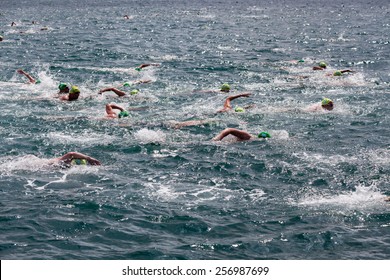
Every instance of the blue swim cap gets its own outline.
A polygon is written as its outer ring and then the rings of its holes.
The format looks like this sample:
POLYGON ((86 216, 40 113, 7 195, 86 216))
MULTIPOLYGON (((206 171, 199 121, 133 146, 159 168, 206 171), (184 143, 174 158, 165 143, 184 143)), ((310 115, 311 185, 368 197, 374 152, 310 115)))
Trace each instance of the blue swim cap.
POLYGON ((263 131, 258 134, 258 138, 271 138, 271 136, 268 132, 264 131, 263 131))

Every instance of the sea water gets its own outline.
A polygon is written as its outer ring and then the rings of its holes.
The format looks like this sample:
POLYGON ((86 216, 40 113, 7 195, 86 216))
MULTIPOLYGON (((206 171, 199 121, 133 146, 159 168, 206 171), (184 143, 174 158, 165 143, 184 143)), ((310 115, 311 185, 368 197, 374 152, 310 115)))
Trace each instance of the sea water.
POLYGON ((389 194, 390 157, 389 140, 390 26, 389 1, 173 1, 94 1, 90 0, 50 1, 0 1, 0 34, 4 39, 0 44, 0 255, 3 259, 388 259, 390 255, 390 204, 383 199, 389 194), (77 151, 101 160, 103 166, 77 166, 67 169, 53 168, 47 161, 71 151, 77 151), (266 130, 273 136, 269 139, 239 142, 229 137, 217 143, 211 139, 226 127, 241 129, 255 135, 266 130), (138 85, 139 93, 119 98, 113 92, 97 93, 105 87, 119 87, 125 82, 148 78, 151 83, 138 85), (60 81, 79 86, 81 94, 77 101, 67 103, 56 98, 60 81), (232 106, 252 106, 244 112, 217 113, 227 96, 249 91, 251 97, 232 100, 232 106), (129 109, 130 117, 117 120, 104 120, 106 103, 114 103, 129 109), (334 111, 310 112, 304 109, 324 98, 331 98, 335 105, 334 111), (205 124, 176 130, 172 124, 193 120, 208 120, 205 124), (16 73, 21 68, 42 82, 36 85, 27 84, 25 77, 16 73), (341 69, 352 69, 355 73, 338 77, 325 75, 341 69), (326 71, 310 70, 321 60, 329 64, 326 71), (229 94, 217 92, 222 83, 229 83, 233 89, 229 94), (136 72, 135 67, 143 63, 159 63, 136 72))

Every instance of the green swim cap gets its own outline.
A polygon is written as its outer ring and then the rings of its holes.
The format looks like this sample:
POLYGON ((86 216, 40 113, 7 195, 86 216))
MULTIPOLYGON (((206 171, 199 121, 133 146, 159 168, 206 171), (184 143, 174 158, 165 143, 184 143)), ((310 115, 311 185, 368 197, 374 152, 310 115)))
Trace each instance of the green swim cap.
POLYGON ((85 159, 72 159, 71 161, 71 165, 87 165, 88 163, 89 162, 85 159))
POLYGON ((222 91, 226 91, 226 92, 230 91, 230 85, 226 83, 225 83, 221 86, 220 90, 222 91))
POLYGON ((118 115, 119 118, 126 117, 130 116, 128 115, 130 114, 126 111, 121 111, 118 115))
POLYGON ((75 94, 80 93, 80 91, 78 87, 76 86, 72 86, 69 92, 71 94, 75 94))
POLYGON ((301 59, 297 62, 303 63, 304 61, 305 60, 301 59))
POLYGON ((58 87, 60 91, 61 90, 65 90, 63 89, 67 88, 67 84, 63 83, 60 83, 58 87))
POLYGON ((324 62, 323 61, 319 62, 318 66, 324 68, 328 67, 326 66, 328 65, 324 62))
POLYGON ((41 82, 41 80, 37 79, 35 82, 35 84, 40 84, 41 82))
POLYGON ((126 86, 131 87, 132 85, 132 83, 130 82, 125 82, 123 85, 124 87, 128 87, 126 86))
POLYGON ((340 71, 335 71, 333 75, 336 76, 342 76, 342 72, 340 71))
POLYGON ((136 67, 135 70, 137 71, 141 71, 143 69, 139 67, 136 67))
POLYGON ((321 103, 322 106, 325 106, 331 104, 329 103, 333 103, 333 101, 332 100, 328 98, 324 98, 321 103))
POLYGON ((129 93, 132 95, 134 95, 138 93, 140 91, 138 89, 134 89, 129 93))
POLYGON ((258 134, 258 138, 271 138, 271 135, 267 132, 263 131, 258 134))
POLYGON ((236 106, 238 107, 235 108, 235 112, 245 112, 244 108, 236 106))

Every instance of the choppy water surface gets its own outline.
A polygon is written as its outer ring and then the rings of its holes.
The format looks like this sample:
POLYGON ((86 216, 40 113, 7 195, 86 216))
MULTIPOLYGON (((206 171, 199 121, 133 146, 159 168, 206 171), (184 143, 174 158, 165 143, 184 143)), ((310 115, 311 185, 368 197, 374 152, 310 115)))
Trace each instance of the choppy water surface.
POLYGON ((318 1, 279 2, 252 1, 106 1, 14 1, 0 4, 0 34, 5 38, 0 44, 0 173, 0 254, 2 259, 389 259, 390 204, 383 199, 390 193, 389 107, 389 2, 328 1, 326 7, 318 1), (78 151, 102 160, 103 167, 79 166, 58 170, 47 164, 49 159, 70 151, 78 151), (235 127, 255 134, 265 129, 274 137, 265 141, 234 142, 230 138, 218 143, 210 140, 225 127, 235 127), (254 106, 243 113, 230 112, 216 115, 227 95, 205 91, 218 89, 222 83, 230 83, 233 93, 251 92, 251 97, 233 100, 233 106, 254 106), (97 94, 100 89, 139 79, 151 79, 152 83, 140 85, 138 94, 119 98, 113 93, 97 94), (83 93, 77 102, 62 102, 55 98, 59 81, 78 85, 83 93), (132 109, 130 118, 104 121, 105 104, 111 102, 132 109), (334 99, 335 109, 330 112, 306 112, 306 108, 324 97, 334 99), (339 69, 353 69, 354 74, 336 78, 310 68, 321 60, 328 62, 327 74, 339 69), (174 129, 172 123, 190 120, 210 120, 204 125, 174 129), (15 72, 20 67, 41 80, 40 85, 28 85, 25 78, 15 72), (139 72, 134 69, 138 64, 159 62, 161 67, 149 67, 139 72))

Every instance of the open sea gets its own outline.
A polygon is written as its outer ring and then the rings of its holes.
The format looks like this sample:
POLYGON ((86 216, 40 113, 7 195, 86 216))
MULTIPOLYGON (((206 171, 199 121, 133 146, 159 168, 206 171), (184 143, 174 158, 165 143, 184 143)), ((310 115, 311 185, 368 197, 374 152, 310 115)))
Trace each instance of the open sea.
POLYGON ((81 259, 212 260, 297 260, 390 259, 390 203, 384 200, 390 193, 390 3, 386 0, 305 1, 159 0, 151 1, 93 0, 0 0, 0 96, 0 258, 14 260, 30 259, 57 260, 81 259), (103 166, 76 166, 66 169, 56 168, 48 164, 49 160, 71 151, 77 151, 101 160, 103 166), (266 130, 273 136, 269 139, 238 142, 230 137, 217 142, 211 139, 228 126, 255 134, 266 130), (139 94, 119 97, 113 92, 97 93, 100 89, 113 86, 123 90, 122 83, 146 78, 153 82, 138 85, 139 94), (79 100, 67 103, 56 98, 60 81, 76 85, 82 90, 79 100), (114 103, 131 109, 129 118, 104 120, 106 103, 114 103), (232 106, 251 107, 242 112, 215 113, 222 108, 226 96, 250 91, 251 97, 232 100, 232 106), (335 103, 334 111, 310 112, 305 108, 321 101, 325 96, 335 103), (36 85, 27 84, 25 77, 16 73, 21 68, 42 81, 36 85), (193 120, 207 120, 206 124, 175 129, 173 124, 193 120), (341 69, 350 69, 356 72, 338 77, 325 75, 341 69), (217 92, 223 82, 232 85, 231 94, 217 92), (324 72, 311 69, 323 60, 329 65, 324 72), (136 67, 144 62, 161 64, 136 71, 136 67))

